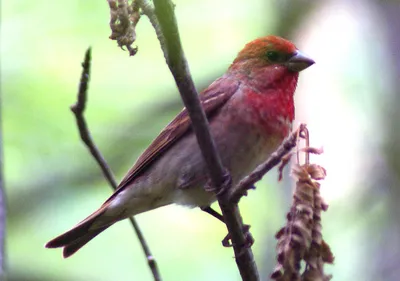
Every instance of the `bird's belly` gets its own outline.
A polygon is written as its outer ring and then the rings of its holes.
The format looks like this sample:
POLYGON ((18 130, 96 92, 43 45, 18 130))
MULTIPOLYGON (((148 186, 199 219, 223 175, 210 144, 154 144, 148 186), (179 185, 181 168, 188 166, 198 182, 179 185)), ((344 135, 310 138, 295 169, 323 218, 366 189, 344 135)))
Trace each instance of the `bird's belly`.
MULTIPOLYGON (((127 215, 133 215, 173 203, 194 207, 199 206, 208 206, 216 200, 215 192, 206 192, 204 188, 209 179, 206 165, 198 145, 197 140, 193 133, 189 133, 171 147, 144 173, 132 184, 133 186, 123 191, 114 199, 112 208, 117 212, 123 212, 127 215)), ((254 127, 238 122, 232 122, 222 119, 221 121, 211 122, 210 127, 213 136, 224 167, 228 169, 232 178, 232 185, 236 185, 242 178, 248 174, 258 165, 265 161, 268 157, 278 146, 282 140, 282 135, 267 135, 254 127)))
MULTIPOLYGON (((236 185, 242 178, 250 173, 257 166, 267 159, 270 154, 276 149, 282 140, 280 136, 267 136, 253 127, 242 124, 238 124, 226 122, 221 124, 215 123, 211 123, 211 130, 224 167, 229 170, 232 180, 232 185, 236 185)), ((178 204, 193 206, 207 206, 216 200, 215 193, 204 191, 204 186, 208 180, 207 168, 197 144, 196 138, 193 135, 181 141, 187 142, 187 146, 192 148, 179 158, 182 162, 173 164, 182 167, 178 175, 176 187, 173 193, 173 201, 178 204)), ((182 151, 177 152, 177 154, 182 153, 182 151)))

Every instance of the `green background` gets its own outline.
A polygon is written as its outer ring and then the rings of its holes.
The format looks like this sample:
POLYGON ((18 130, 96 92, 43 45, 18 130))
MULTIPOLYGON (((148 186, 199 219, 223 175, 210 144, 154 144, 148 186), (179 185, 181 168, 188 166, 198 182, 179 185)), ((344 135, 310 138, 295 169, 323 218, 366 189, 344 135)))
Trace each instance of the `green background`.
MULTIPOLYGON (((79 138, 74 118, 68 107, 75 101, 84 52, 89 45, 93 48, 92 70, 86 116, 93 136, 119 180, 150 142, 164 126, 182 107, 174 82, 166 64, 154 31, 147 18, 142 17, 137 27, 138 55, 130 57, 109 39, 109 9, 106 1, 14 1, 2 1, 1 14, 1 81, 4 158, 4 169, 8 207, 7 236, 7 267, 9 280, 153 280, 139 244, 128 222, 119 223, 103 233, 70 259, 62 260, 61 251, 44 249, 45 242, 68 229, 96 209, 112 192, 79 138)), ((396 11, 400 11, 398 1, 319 1, 271 1, 253 0, 219 1, 175 0, 176 10, 182 41, 196 86, 201 90, 223 73, 246 42, 267 34, 277 34, 291 39, 303 51, 315 59, 317 64, 302 74, 296 99, 298 121, 309 123, 313 145, 326 147, 326 157, 312 159, 328 168, 328 177, 324 193, 331 208, 323 216, 323 232, 336 257, 335 265, 325 267, 338 280, 398 280, 400 260, 399 183, 399 114, 397 108, 399 100, 399 22, 396 11)), ((225 226, 199 211, 178 206, 168 206, 136 217, 158 262, 163 280, 240 280, 232 250, 221 246, 221 240, 226 234, 225 226)), ((252 225, 251 231, 256 240, 253 249, 263 281, 267 279, 275 264, 275 245, 274 234, 285 222, 285 215, 291 202, 292 180, 287 169, 284 182, 278 183, 275 171, 266 176, 240 205, 245 222, 252 225)))

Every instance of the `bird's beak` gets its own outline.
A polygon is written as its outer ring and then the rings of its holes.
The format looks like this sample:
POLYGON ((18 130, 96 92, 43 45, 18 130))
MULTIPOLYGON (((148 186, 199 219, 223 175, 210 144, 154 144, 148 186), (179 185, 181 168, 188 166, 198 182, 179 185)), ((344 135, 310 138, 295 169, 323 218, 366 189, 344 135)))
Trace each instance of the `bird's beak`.
POLYGON ((307 68, 315 63, 315 61, 303 54, 299 51, 296 51, 295 53, 286 63, 288 69, 295 72, 299 72, 307 68))

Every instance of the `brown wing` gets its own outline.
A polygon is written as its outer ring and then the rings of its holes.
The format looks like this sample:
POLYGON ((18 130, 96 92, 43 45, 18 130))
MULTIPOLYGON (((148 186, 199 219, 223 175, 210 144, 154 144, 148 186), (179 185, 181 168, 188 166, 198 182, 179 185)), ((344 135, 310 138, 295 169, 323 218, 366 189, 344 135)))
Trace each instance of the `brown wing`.
MULTIPOLYGON (((129 185, 165 151, 191 129, 191 122, 185 107, 161 132, 159 135, 142 154, 120 183, 117 191, 105 202, 109 202, 113 198, 127 186, 129 185)), ((208 119, 210 119, 215 112, 224 105, 237 90, 240 83, 234 80, 229 80, 220 78, 213 83, 204 91, 200 94, 200 100, 208 119)))

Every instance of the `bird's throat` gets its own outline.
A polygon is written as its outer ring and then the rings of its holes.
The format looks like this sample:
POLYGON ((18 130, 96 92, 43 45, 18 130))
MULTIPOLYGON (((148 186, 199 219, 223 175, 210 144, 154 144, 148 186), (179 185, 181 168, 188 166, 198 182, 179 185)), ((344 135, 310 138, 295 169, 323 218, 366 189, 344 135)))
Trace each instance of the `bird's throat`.
POLYGON ((293 97, 296 89, 298 77, 298 73, 286 71, 280 71, 273 73, 260 73, 254 74, 248 81, 248 85, 250 86, 246 92, 246 101, 252 109, 254 116, 263 127, 266 134, 274 133, 284 137, 288 135, 291 129, 291 124, 295 117, 295 113, 293 97))

